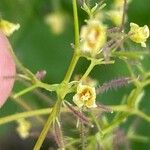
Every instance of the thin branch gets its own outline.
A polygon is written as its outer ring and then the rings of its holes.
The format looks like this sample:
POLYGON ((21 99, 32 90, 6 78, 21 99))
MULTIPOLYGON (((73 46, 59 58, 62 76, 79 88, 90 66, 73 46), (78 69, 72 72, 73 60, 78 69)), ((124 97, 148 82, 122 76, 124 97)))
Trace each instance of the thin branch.
POLYGON ((120 28, 121 33, 124 29, 125 22, 127 9, 127 0, 124 0, 123 13, 122 18, 122 22, 120 28))

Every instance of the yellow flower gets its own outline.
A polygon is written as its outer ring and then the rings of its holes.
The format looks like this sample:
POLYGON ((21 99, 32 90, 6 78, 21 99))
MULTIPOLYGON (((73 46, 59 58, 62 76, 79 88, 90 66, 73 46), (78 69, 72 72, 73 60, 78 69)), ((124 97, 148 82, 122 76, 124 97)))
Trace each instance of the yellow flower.
POLYGON ((116 9, 108 11, 108 13, 107 13, 110 18, 110 19, 116 26, 120 26, 122 22, 123 10, 124 9, 116 9))
POLYGON ((12 33, 20 28, 20 25, 19 24, 15 24, 7 21, 5 20, 0 20, 0 29, 6 36, 10 36, 12 33))
POLYGON ((145 43, 147 39, 149 36, 149 29, 147 25, 142 26, 144 27, 138 27, 140 26, 134 23, 130 23, 130 29, 129 34, 131 35, 130 38, 131 40, 137 43, 141 43, 142 48, 143 47, 146 47, 146 43, 145 43))
POLYGON ((90 86, 86 85, 79 84, 77 88, 77 92, 73 97, 73 102, 80 108, 84 106, 89 107, 87 108, 92 108, 96 107, 96 102, 95 104, 96 97, 96 93, 95 88, 90 86))
POLYGON ((54 12, 56 13, 51 13, 46 16, 45 19, 46 24, 48 24, 52 30, 52 32, 56 34, 60 34, 64 31, 65 27, 65 19, 63 14, 59 12, 54 12))
POLYGON ((25 139, 26 138, 29 136, 29 130, 31 129, 31 125, 30 122, 26 121, 28 120, 22 119, 18 119, 20 120, 17 120, 18 125, 17 129, 16 129, 21 138, 25 139))
POLYGON ((95 57, 99 52, 102 47, 106 42, 106 26, 104 26, 100 21, 93 19, 95 20, 89 20, 87 24, 87 25, 82 26, 81 31, 80 38, 81 36, 81 51, 84 53, 88 53, 93 57, 95 57))

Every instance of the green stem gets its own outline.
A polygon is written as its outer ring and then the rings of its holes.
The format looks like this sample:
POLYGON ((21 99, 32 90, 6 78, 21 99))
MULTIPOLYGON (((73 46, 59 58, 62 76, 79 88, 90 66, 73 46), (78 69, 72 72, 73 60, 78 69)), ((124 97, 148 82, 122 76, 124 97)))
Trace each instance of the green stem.
POLYGON ((144 79, 146 79, 150 77, 150 72, 146 72, 144 76, 144 79))
POLYGON ((73 6, 73 11, 74 19, 74 23, 75 37, 75 49, 78 50, 79 48, 80 43, 79 30, 79 24, 78 19, 79 21, 78 17, 77 4, 76 0, 73 0, 73 4, 72 2, 73 6))
POLYGON ((132 78, 136 78, 136 77, 130 65, 126 60, 125 62, 126 64, 129 72, 132 78))
MULTIPOLYGON (((69 67, 64 79, 62 83, 62 84, 64 83, 68 83, 70 80, 74 70, 79 58, 80 58, 79 53, 78 55, 79 47, 79 31, 78 18, 77 5, 76 0, 73 0, 73 8, 74 20, 75 36, 75 49, 74 54, 69 67)), ((57 92, 58 99, 52 111, 52 112, 48 118, 48 119, 35 145, 34 150, 38 150, 40 149, 43 142, 47 134, 52 123, 56 118, 60 110, 61 104, 63 100, 64 96, 65 98, 66 92, 65 94, 63 93, 59 93, 58 91, 63 91, 62 87, 59 88, 57 92), (62 96, 58 97, 60 96, 58 95, 64 95, 62 96)))
POLYGON ((75 51, 72 58, 71 62, 66 74, 63 82, 67 82, 67 84, 70 80, 73 72, 78 61, 80 56, 75 52, 77 51, 75 51))
POLYGON ((149 122, 150 122, 150 116, 148 116, 142 112, 138 110, 126 109, 122 110, 124 109, 120 110, 122 109, 118 110, 119 111, 123 112, 122 113, 119 117, 106 127, 102 130, 102 131, 104 135, 110 132, 115 128, 121 124, 129 115, 134 115, 132 114, 137 115, 142 118, 149 122))
POLYGON ((143 89, 144 88, 140 86, 139 85, 136 89, 132 90, 128 98, 127 103, 130 108, 133 108, 138 107, 139 104, 142 98, 142 94, 141 96, 143 89))
POLYGON ((149 142, 150 139, 147 137, 135 134, 130 134, 132 135, 128 135, 128 138, 131 140, 141 142, 145 142, 143 143, 149 142))
POLYGON ((126 112, 131 114, 129 115, 136 115, 144 119, 149 122, 150 122, 150 116, 147 115, 141 111, 137 109, 129 108, 128 105, 124 105, 120 106, 119 105, 117 106, 110 106, 110 107, 113 111, 120 112, 126 112))
POLYGON ((106 62, 102 60, 104 59, 98 59, 100 60, 95 59, 91 59, 91 62, 88 68, 82 77, 81 80, 83 80, 89 75, 93 68, 97 65, 107 64, 111 64, 115 62, 113 61, 108 61, 106 62))
POLYGON ((67 82, 67 83, 69 82, 73 72, 78 61, 80 57, 79 52, 80 39, 79 34, 79 26, 78 17, 77 4, 76 0, 73 0, 72 5, 73 3, 73 10, 74 20, 74 24, 75 40, 75 49, 70 65, 66 74, 63 82, 67 82))
POLYGON ((59 84, 48 84, 41 82, 37 81, 39 82, 37 83, 39 88, 42 88, 46 90, 51 92, 52 91, 56 91, 59 84))
POLYGON ((146 114, 139 110, 134 110, 133 113, 134 114, 144 119, 149 122, 150 122, 150 116, 146 115, 146 114))
POLYGON ((108 104, 108 108, 109 108, 114 112, 121 112, 119 111, 129 112, 130 111, 127 105, 113 105, 109 106, 108 104))
POLYGON ((104 135, 108 133, 113 131, 113 129, 119 126, 129 115, 129 113, 124 113, 120 116, 106 127, 102 130, 102 131, 104 135))
POLYGON ((143 87, 150 85, 150 79, 149 79, 144 82, 143 83, 143 87))
POLYGON ((17 120, 21 118, 26 118, 35 116, 44 115, 51 113, 52 109, 50 108, 44 108, 46 109, 42 109, 30 111, 25 112, 12 115, 11 115, 4 117, 0 118, 0 125, 4 124, 17 120))
POLYGON ((41 81, 36 81, 38 82, 33 85, 17 93, 12 96, 14 99, 15 99, 29 92, 34 90, 35 89, 39 87, 40 88, 46 89, 48 91, 56 91, 56 90, 58 86, 58 84, 52 84, 52 85, 40 82, 41 81))
POLYGON ((43 143, 48 132, 51 125, 56 118, 59 112, 61 106, 62 100, 63 99, 58 99, 53 109, 52 110, 52 111, 48 118, 47 122, 46 122, 42 131, 35 145, 33 150, 40 150, 41 147, 43 143))
POLYGON ((91 114, 92 118, 95 123, 99 133, 100 137, 104 136, 103 135, 103 133, 99 123, 93 113, 91 111, 91 114))
POLYGON ((19 79, 28 80, 26 81, 31 81, 31 79, 27 76, 23 74, 17 74, 17 76, 19 79))
POLYGON ((17 93, 12 96, 14 99, 15 99, 33 90, 39 86, 35 84, 36 85, 33 85, 17 93))
POLYGON ((88 68, 84 74, 81 79, 81 81, 85 79, 90 73, 92 69, 93 69, 95 65, 95 61, 90 60, 92 61, 91 62, 88 68))

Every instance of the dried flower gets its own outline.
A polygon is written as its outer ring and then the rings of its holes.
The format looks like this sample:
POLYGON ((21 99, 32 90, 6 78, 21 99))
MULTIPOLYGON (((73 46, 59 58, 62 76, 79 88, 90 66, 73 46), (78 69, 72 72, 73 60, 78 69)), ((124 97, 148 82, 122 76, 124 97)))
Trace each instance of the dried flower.
POLYGON ((141 43, 142 48, 143 47, 146 47, 146 43, 145 43, 147 39, 149 36, 149 29, 147 25, 142 26, 144 27, 138 27, 140 26, 134 23, 130 23, 130 29, 129 34, 131 35, 130 38, 131 40, 137 43, 141 43))
POLYGON ((17 120, 18 125, 17 129, 16 129, 21 138, 25 139, 25 138, 29 137, 29 130, 31 129, 31 125, 30 122, 29 122, 23 118, 24 119, 21 119, 17 120))
POLYGON ((96 97, 96 93, 95 88, 90 86, 86 85, 79 84, 77 88, 77 93, 73 96, 73 100, 76 105, 80 108, 84 106, 88 107, 89 108, 96 107, 96 102, 95 104, 96 97))
POLYGON ((20 24, 15 24, 5 20, 0 20, 0 29, 6 36, 10 36, 12 33, 20 28, 20 24))
POLYGON ((99 52, 103 45, 105 44, 106 40, 106 26, 102 24, 99 20, 93 19, 94 20, 89 20, 87 23, 87 25, 84 25, 81 29, 81 49, 83 53, 88 53, 93 57, 95 57, 99 52))
POLYGON ((0 30, 0 106, 1 108, 4 103, 5 103, 9 96, 12 90, 14 84, 16 73, 16 69, 15 62, 12 55, 11 54, 9 50, 10 48, 11 50, 11 46, 8 40, 4 34, 0 30))
POLYGON ((65 27, 65 19, 63 14, 59 12, 53 12, 55 13, 51 13, 46 16, 45 19, 46 24, 48 24, 54 34, 60 34, 64 31, 65 27))

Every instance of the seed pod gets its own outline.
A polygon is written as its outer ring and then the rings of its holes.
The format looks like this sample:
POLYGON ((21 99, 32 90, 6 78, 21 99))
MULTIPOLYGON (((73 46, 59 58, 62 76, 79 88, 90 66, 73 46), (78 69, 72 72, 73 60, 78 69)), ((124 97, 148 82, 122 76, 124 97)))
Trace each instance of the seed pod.
POLYGON ((4 103, 5 103, 9 96, 13 87, 15 79, 16 72, 16 68, 15 63, 10 51, 8 50, 11 49, 11 46, 7 38, 1 30, 0 33, 0 106, 1 108, 4 103))

